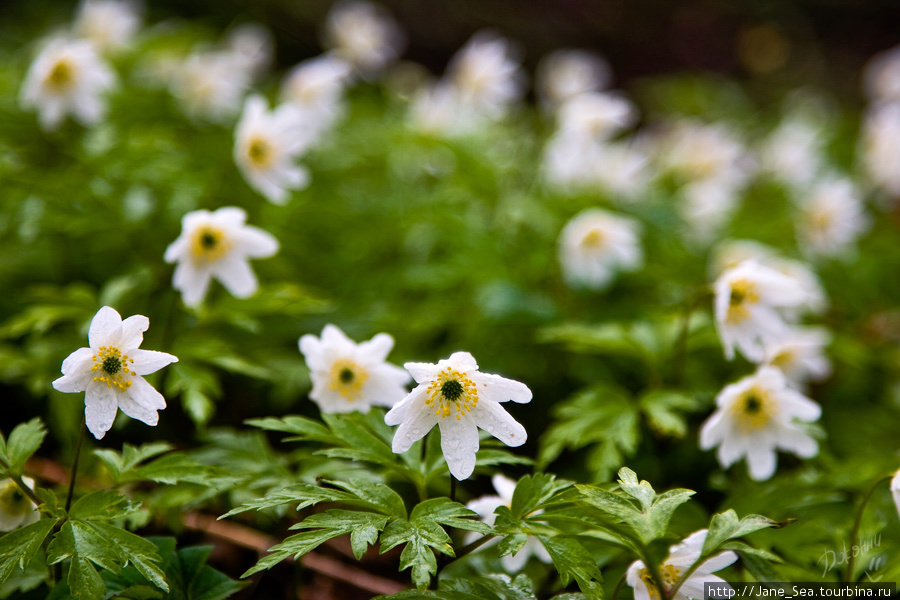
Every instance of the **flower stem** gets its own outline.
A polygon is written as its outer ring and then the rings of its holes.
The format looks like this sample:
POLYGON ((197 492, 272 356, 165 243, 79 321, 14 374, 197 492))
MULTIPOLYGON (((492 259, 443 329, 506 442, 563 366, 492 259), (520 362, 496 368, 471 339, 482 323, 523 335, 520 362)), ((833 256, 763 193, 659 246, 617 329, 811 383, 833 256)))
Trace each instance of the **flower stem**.
POLYGON ((627 569, 626 572, 622 574, 615 587, 612 595, 610 600, 617 600, 620 591, 627 578, 627 569))
POLYGON ((450 478, 450 500, 454 502, 456 501, 456 494, 457 480, 451 473, 450 478))
POLYGON ((468 544, 455 553, 455 559, 457 560, 474 551, 495 537, 496 537, 496 534, 488 533, 468 544))
POLYGON ((85 418, 83 415, 80 430, 76 445, 72 468, 65 507, 65 511, 68 512, 70 508, 72 500, 76 477, 80 454, 86 430, 86 425, 85 418))
POLYGON ((893 475, 887 475, 877 480, 866 492, 861 501, 856 513, 850 539, 850 550, 845 575, 843 581, 847 583, 852 581, 855 560, 856 554, 853 550, 857 544, 863 515, 864 511, 876 488, 884 481, 889 481, 893 475))

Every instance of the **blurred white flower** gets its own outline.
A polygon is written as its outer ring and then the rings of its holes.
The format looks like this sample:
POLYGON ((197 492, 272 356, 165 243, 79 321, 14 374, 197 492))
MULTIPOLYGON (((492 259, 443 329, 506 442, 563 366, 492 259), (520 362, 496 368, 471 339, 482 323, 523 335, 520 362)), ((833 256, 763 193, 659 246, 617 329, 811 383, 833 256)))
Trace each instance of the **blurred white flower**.
POLYGON ((68 114, 84 125, 92 125, 100 122, 105 116, 106 102, 103 97, 116 83, 115 75, 97 53, 89 41, 57 38, 48 43, 40 52, 30 67, 20 90, 20 101, 24 109, 36 109, 41 127, 46 130, 55 130, 68 114))
POLYGON ((85 423, 96 439, 101 439, 112 426, 118 409, 130 417, 155 427, 158 421, 158 411, 166 407, 165 399, 143 377, 177 361, 176 357, 167 353, 138 349, 143 340, 143 332, 149 328, 149 318, 136 314, 123 321, 117 311, 106 305, 93 316, 89 331, 89 347, 79 349, 69 355, 62 364, 62 376, 51 383, 57 391, 69 393, 85 391, 85 423))
POLYGON ((693 244, 707 244, 713 241, 722 229, 733 216, 738 207, 740 196, 739 182, 725 175, 710 177, 686 183, 678 192, 681 201, 677 209, 688 227, 687 241, 693 244))
POLYGON ((355 66, 365 77, 383 69, 397 58, 406 45, 405 35, 399 26, 384 7, 363 0, 339 1, 331 10, 325 23, 324 40, 325 46, 332 49, 341 58, 355 66))
MULTIPOLYGON (((40 519, 40 515, 35 504, 27 497, 12 479, 1 479, 0 484, 0 532, 7 532, 35 522, 40 519)), ((34 480, 28 477, 22 477, 22 481, 30 488, 34 490, 34 480)))
MULTIPOLYGON (((682 576, 700 557, 707 533, 705 529, 692 534, 680 543, 670 547, 669 554, 659 567, 660 576, 664 579, 661 583, 668 598, 671 591, 682 576)), ((725 551, 706 560, 690 575, 671 600, 686 600, 706 597, 704 584, 717 584, 722 589, 732 589, 722 578, 711 574, 736 562, 737 556, 733 551, 725 551)), ((660 600, 660 592, 653 583, 653 578, 643 561, 638 560, 631 564, 626 573, 626 581, 634 590, 634 600, 660 600)))
POLYGON ((865 169, 875 185, 882 189, 895 199, 900 198, 900 103, 890 103, 872 106, 865 112, 861 135, 861 154, 865 169))
POLYGON ((225 47, 229 51, 240 68, 253 76, 263 73, 270 65, 273 59, 275 42, 269 29, 257 23, 244 23, 231 30, 225 40, 225 47))
POLYGON ((243 113, 235 131, 234 159, 246 181, 272 203, 282 205, 290 199, 290 190, 298 190, 307 187, 309 179, 308 171, 293 161, 308 149, 317 133, 311 121, 297 108, 290 104, 284 104, 270 111, 266 100, 261 95, 253 95, 246 100, 243 113))
POLYGON ((168 263, 177 263, 173 277, 173 287, 181 292, 183 302, 190 307, 198 306, 205 296, 212 278, 217 279, 234 297, 245 298, 255 293, 259 284, 249 264, 250 258, 266 258, 274 255, 279 249, 278 241, 264 230, 244 224, 247 216, 244 210, 234 207, 225 207, 212 212, 201 210, 190 212, 183 217, 181 234, 165 251, 164 260, 168 263))
POLYGON ((852 182, 843 178, 831 178, 820 182, 813 187, 809 196, 802 201, 799 210, 799 214, 796 224, 798 241, 801 249, 806 255, 835 257, 853 255, 857 240, 871 225, 858 191, 852 182))
POLYGON ((295 106, 304 114, 304 118, 312 125, 317 136, 331 127, 344 110, 344 94, 351 72, 351 66, 345 61, 331 54, 324 54, 298 64, 286 74, 281 84, 280 97, 283 102, 287 102, 295 106))
POLYGON ((793 453, 802 458, 809 458, 818 454, 818 444, 795 420, 806 422, 816 421, 822 412, 820 406, 789 386, 784 374, 778 368, 763 366, 755 373, 725 387, 716 398, 717 409, 703 425, 700 432, 700 449, 707 450, 717 447, 717 458, 723 468, 728 468, 742 457, 746 457, 750 477, 757 481, 769 479, 776 472, 777 450, 793 453))
POLYGON ((802 390, 808 381, 821 381, 829 377, 832 369, 830 361, 824 352, 824 348, 831 342, 831 335, 825 328, 798 328, 793 330, 784 338, 765 347, 763 364, 778 368, 795 387, 802 390))
POLYGON ((717 123, 709 124, 693 120, 686 119, 676 123, 661 139, 660 158, 664 168, 671 171, 682 181, 691 181, 718 178, 723 181, 727 179, 737 184, 745 180, 751 166, 743 143, 735 131, 723 124, 717 123))
POLYGON ((498 120, 504 116, 511 104, 519 100, 524 92, 525 76, 517 57, 517 53, 510 41, 490 31, 482 31, 475 34, 453 57, 448 67, 446 76, 459 98, 460 103, 479 115, 491 120, 498 120))
POLYGON ((350 339, 336 326, 329 324, 324 327, 320 338, 308 333, 299 339, 299 347, 311 372, 313 387, 309 395, 323 413, 365 412, 372 406, 393 406, 408 394, 405 386, 410 380, 409 374, 401 368, 387 362, 386 359, 394 344, 393 338, 385 333, 378 334, 370 340, 357 344, 350 339))
MULTIPOLYGON (((502 506, 511 507, 512 498, 516 485, 515 481, 499 473, 492 476, 492 483, 497 495, 482 496, 467 503, 467 508, 476 512, 486 524, 493 526, 496 517, 494 512, 497 507, 502 506)), ((509 573, 519 573, 525 566, 531 556, 536 556, 540 561, 548 564, 552 562, 552 558, 536 537, 529 536, 524 546, 515 554, 506 555, 501 558, 502 567, 509 573)), ((470 537, 470 542, 475 538, 470 537)))
POLYGON ((769 259, 777 256, 777 250, 773 248, 755 240, 737 239, 728 239, 720 241, 713 249, 709 266, 710 279, 717 279, 724 271, 737 266, 744 261, 751 260, 761 264, 766 264, 769 259))
POLYGON ((587 209, 577 215, 565 225, 558 239, 559 257, 565 280, 574 286, 583 285, 594 290, 601 290, 608 286, 618 271, 633 271, 639 269, 643 262, 643 254, 638 238, 640 225, 637 221, 599 209, 587 209))
POLYGON ((634 124, 637 118, 637 110, 634 104, 622 95, 611 93, 589 92, 574 97, 561 104, 557 114, 558 130, 564 135, 576 135, 603 142, 634 124))
POLYGON ((809 294, 796 279, 754 261, 745 261, 722 273, 714 284, 715 297, 714 302, 716 324, 726 357, 732 360, 736 346, 748 360, 759 362, 763 359, 765 346, 783 340, 791 330, 788 321, 796 316, 794 311, 808 305, 809 294))
POLYGON ((404 365, 419 385, 385 415, 386 424, 399 426, 394 436, 392 446, 395 453, 405 452, 437 424, 441 433, 441 446, 451 474, 459 481, 468 478, 474 470, 479 442, 478 428, 483 429, 508 446, 519 446, 525 443, 527 436, 526 430, 507 413, 499 404, 511 400, 518 403, 528 403, 532 397, 531 391, 522 383, 491 374, 479 372, 475 359, 467 352, 457 352, 435 364, 408 363, 404 365))
POLYGON ((544 102, 552 107, 558 106, 564 102, 581 94, 601 91, 607 87, 611 79, 611 70, 607 61, 598 54, 574 49, 564 49, 552 52, 541 59, 536 70, 536 86, 538 94, 544 102))
POLYGON ((900 46, 895 46, 874 55, 869 61, 865 68, 863 75, 863 84, 864 90, 871 101, 876 102, 895 102, 900 101, 900 46))
POLYGON ((795 189, 804 189, 811 184, 822 168, 825 133, 822 127, 817 126, 807 119, 795 118, 783 121, 763 142, 759 150, 760 169, 771 174, 795 189))
POLYGON ((900 469, 896 474, 895 474, 890 483, 890 488, 895 505, 895 506, 900 517, 900 469))
POLYGON ((140 28, 143 9, 141 3, 136 0, 81 0, 77 9, 73 27, 75 34, 90 41, 98 49, 102 51, 114 51, 122 49, 133 43, 135 36, 140 28))
POLYGON ((207 49, 194 51, 179 64, 172 75, 170 86, 171 92, 176 98, 187 115, 195 119, 203 119, 219 123, 224 123, 230 120, 240 111, 244 96, 249 89, 252 81, 252 74, 246 62, 237 57, 232 51, 207 49))

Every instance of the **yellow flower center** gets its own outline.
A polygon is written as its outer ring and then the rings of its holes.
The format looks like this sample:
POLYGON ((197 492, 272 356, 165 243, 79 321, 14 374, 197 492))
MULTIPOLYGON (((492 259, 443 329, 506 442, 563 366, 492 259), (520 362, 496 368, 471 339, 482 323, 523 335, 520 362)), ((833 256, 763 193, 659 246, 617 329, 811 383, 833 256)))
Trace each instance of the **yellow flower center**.
POLYGON ((329 387, 332 391, 336 391, 344 398, 349 401, 354 401, 360 397, 362 393, 362 389, 369 376, 368 372, 352 360, 346 359, 342 359, 334 362, 330 370, 329 377, 329 387))
POLYGON ((461 416, 469 412, 477 406, 478 401, 477 386, 468 378, 466 373, 456 371, 447 366, 446 369, 440 372, 435 380, 430 383, 427 389, 428 396, 426 402, 429 407, 435 410, 435 414, 445 418, 455 413, 456 419, 460 420, 461 416))
MULTIPOLYGON (((663 564, 660 568, 661 584, 668 596, 681 576, 681 571, 670 564, 663 564)), ((652 576, 647 568, 643 568, 640 573, 640 577, 645 584, 650 594, 651 600, 662 600, 657 586, 654 584, 652 576)))
POLYGON ((57 62, 45 78, 45 84, 56 91, 65 91, 73 86, 75 79, 75 67, 68 60, 62 59, 57 62))
POLYGON ((739 428, 746 433, 751 433, 766 427, 772 418, 778 411, 776 402, 772 398, 771 392, 754 386, 742 394, 732 405, 733 416, 739 428))
POLYGON ((31 503, 18 487, 12 480, 8 480, 5 488, 0 491, 0 511, 9 516, 19 516, 23 515, 32 507, 31 503))
POLYGON ((135 377, 136 373, 128 368, 129 364, 133 363, 133 359, 123 354, 116 348, 109 346, 101 346, 92 358, 94 363, 90 370, 99 374, 92 379, 94 381, 106 384, 108 388, 115 387, 123 392, 132 385, 132 381, 126 378, 130 376, 135 377))
POLYGON ((774 356, 770 362, 770 364, 784 371, 790 368, 797 360, 796 352, 792 349, 786 348, 774 356))
POLYGON ((833 226, 835 215, 831 210, 821 208, 811 210, 808 215, 809 223, 812 230, 823 234, 828 232, 833 226))
POLYGON ((274 159, 274 151, 272 145, 266 140, 258 136, 250 139, 247 149, 247 156, 250 162, 255 168, 262 169, 268 168, 272 163, 274 159))
POLYGON ((751 282, 745 279, 741 279, 732 283, 729 301, 729 306, 726 318, 730 324, 737 324, 749 318, 750 316, 748 305, 753 304, 759 301, 759 296, 755 289, 755 285, 751 282))
POLYGON ((230 246, 222 230, 211 226, 204 226, 199 228, 194 232, 191 243, 191 252, 195 259, 206 262, 213 262, 222 258, 229 250, 230 246))
POLYGON ((603 232, 596 228, 593 228, 587 232, 581 240, 580 245, 587 249, 596 249, 602 246, 604 242, 605 236, 603 232))

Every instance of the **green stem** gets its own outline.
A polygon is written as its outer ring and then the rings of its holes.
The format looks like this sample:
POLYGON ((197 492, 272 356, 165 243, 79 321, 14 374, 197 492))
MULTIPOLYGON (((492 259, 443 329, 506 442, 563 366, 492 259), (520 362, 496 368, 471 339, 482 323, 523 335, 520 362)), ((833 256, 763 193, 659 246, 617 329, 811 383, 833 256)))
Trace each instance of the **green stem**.
POLYGON ((450 500, 454 502, 456 501, 456 496, 457 480, 451 473, 450 478, 450 500))
POLYGON ((866 492, 857 510, 855 517, 850 539, 851 545, 845 575, 843 581, 847 583, 852 582, 853 571, 855 560, 855 555, 853 549, 857 544, 864 511, 876 488, 884 481, 888 481, 892 479, 893 475, 887 475, 877 480, 866 492))
POLYGON ((690 319, 693 314, 708 297, 711 294, 707 288, 703 288, 700 292, 696 293, 685 305, 681 317, 679 333, 674 346, 672 381, 673 385, 678 386, 683 378, 687 355, 687 344, 690 332, 690 319))
MULTIPOLYGON (((674 598, 674 591, 671 595, 666 593, 665 589, 662 584, 663 580, 659 569, 659 565, 649 559, 645 552, 643 557, 643 561, 645 564, 647 569, 650 573, 653 585, 656 587, 659 593, 659 598, 663 600, 667 600, 670 598, 674 598)), ((650 594, 652 598, 654 594, 650 594)))
POLYGON ((85 417, 83 416, 81 423, 80 431, 76 445, 72 468, 65 507, 65 511, 68 513, 72 501, 76 477, 80 454, 86 430, 86 426, 85 417))
POLYGON ((617 583, 612 595, 611 600, 617 600, 620 591, 627 578, 627 569, 620 578, 617 583))
POLYGON ((455 555, 455 559, 459 559, 474 551, 497 536, 496 534, 488 533, 468 544, 459 550, 455 555))
POLYGON ((699 557, 680 578, 673 587, 670 593, 669 597, 673 599, 680 588, 697 569, 711 557, 710 555, 703 557, 699 557))
MULTIPOLYGON (((23 494, 37 506, 43 504, 43 501, 39 499, 31 488, 25 484, 21 477, 12 473, 7 472, 6 475, 11 480, 19 487, 23 494)), ((4 471, 8 471, 9 465, 4 460, 0 459, 0 466, 4 471)))

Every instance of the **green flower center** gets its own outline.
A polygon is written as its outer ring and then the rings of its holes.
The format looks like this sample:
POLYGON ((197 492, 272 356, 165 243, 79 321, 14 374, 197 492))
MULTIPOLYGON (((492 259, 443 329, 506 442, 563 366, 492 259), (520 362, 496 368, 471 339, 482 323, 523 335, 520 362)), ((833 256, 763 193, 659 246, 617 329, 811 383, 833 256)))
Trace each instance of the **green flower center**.
POLYGON ((101 369, 110 375, 114 375, 119 372, 122 368, 122 363, 119 357, 115 355, 110 355, 103 359, 101 369))
POLYGON ((59 60, 46 77, 46 83, 51 87, 61 90, 70 87, 74 79, 74 70, 71 64, 65 60, 59 60))
POLYGON ((756 414, 760 412, 762 408, 762 404, 760 400, 755 396, 751 395, 746 398, 744 405, 744 410, 746 414, 752 415, 756 414))
POLYGON ((442 384, 441 389, 441 395, 448 400, 453 401, 457 401, 464 395, 464 389, 461 383, 455 379, 449 379, 442 384))
POLYGON ((211 250, 217 246, 219 240, 217 236, 213 233, 207 230, 202 233, 199 240, 202 247, 207 250, 211 250))
POLYGON ((339 379, 342 384, 350 384, 353 380, 355 376, 353 371, 349 368, 345 367, 339 373, 339 379))

